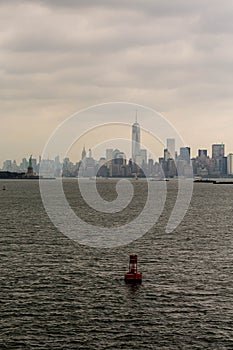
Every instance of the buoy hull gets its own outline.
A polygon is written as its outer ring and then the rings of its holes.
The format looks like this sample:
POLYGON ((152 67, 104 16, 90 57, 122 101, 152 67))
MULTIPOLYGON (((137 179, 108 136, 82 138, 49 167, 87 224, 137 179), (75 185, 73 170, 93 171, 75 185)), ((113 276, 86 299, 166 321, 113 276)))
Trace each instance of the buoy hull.
POLYGON ((141 283, 142 281, 142 274, 140 273, 131 274, 133 273, 128 273, 126 274, 125 275, 125 282, 128 283, 141 283))

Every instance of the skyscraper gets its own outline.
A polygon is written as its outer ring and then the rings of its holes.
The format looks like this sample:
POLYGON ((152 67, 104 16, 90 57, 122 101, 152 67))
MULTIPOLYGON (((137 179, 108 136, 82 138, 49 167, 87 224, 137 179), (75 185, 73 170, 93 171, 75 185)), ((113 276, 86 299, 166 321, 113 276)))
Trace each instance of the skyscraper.
POLYGON ((216 159, 220 157, 224 157, 225 150, 225 146, 222 142, 222 144, 213 144, 212 147, 212 158, 216 159))
POLYGON ((167 149, 169 153, 169 158, 175 158, 175 139, 173 138, 168 138, 167 141, 167 149))
POLYGON ((190 161, 190 147, 181 147, 180 150, 180 157, 183 161, 184 159, 188 164, 190 161))
POLYGON ((107 161, 111 161, 113 158, 113 149, 112 148, 110 149, 106 149, 106 159, 107 161))
POLYGON ((140 151, 142 162, 142 164, 146 165, 147 163, 147 150, 145 149, 141 149, 140 151))
POLYGON ((228 175, 233 175, 233 155, 231 152, 227 157, 227 171, 228 175))
POLYGON ((137 113, 136 116, 136 120, 134 124, 132 126, 132 159, 135 163, 137 156, 140 156, 140 126, 138 122, 137 121, 137 113))
POLYGON ((225 155, 225 146, 222 142, 222 144, 213 144, 212 147, 212 156, 214 163, 214 169, 215 175, 222 175, 227 173, 227 161, 225 155))
POLYGON ((86 154, 85 145, 83 146, 82 155, 82 159, 83 161, 86 157, 86 154))
POLYGON ((166 149, 164 149, 164 161, 167 161, 170 157, 171 159, 169 151, 166 147, 166 149))
POLYGON ((208 153, 207 155, 207 150, 205 149, 199 149, 198 152, 198 157, 203 157, 201 158, 206 157, 207 157, 208 153))

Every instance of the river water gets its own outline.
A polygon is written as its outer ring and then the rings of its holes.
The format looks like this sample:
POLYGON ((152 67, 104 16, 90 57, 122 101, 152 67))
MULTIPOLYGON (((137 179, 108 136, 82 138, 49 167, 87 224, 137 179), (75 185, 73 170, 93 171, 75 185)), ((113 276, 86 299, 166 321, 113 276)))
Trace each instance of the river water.
MULTIPOLYGON (((7 191, 0 191, 0 249, 1 263, 0 284, 0 306, 1 316, 0 339, 0 349, 125 349, 129 350, 154 349, 233 349, 233 185, 195 184, 191 205, 184 219, 172 234, 165 234, 165 227, 177 193, 177 181, 167 182, 168 191, 166 205, 158 223, 145 235, 127 246, 108 249, 97 249, 80 245, 69 239, 57 230, 47 216, 41 201, 38 181, 30 180, 0 182, 0 190, 5 183, 7 191), (138 254, 139 271, 143 273, 143 283, 138 286, 124 285, 124 275, 128 268, 128 258, 131 253, 138 254)), ((65 180, 64 187, 68 198, 88 221, 88 210, 74 190, 76 184, 75 180, 65 180)), ((114 198, 114 180, 101 181, 100 190, 105 197, 114 198)), ((138 198, 143 198, 145 190, 145 182, 139 180, 137 191, 138 198)), ((98 214, 92 214, 90 220, 94 223, 99 224, 98 214)), ((118 219, 127 221, 131 215, 129 210, 124 218, 118 219)))

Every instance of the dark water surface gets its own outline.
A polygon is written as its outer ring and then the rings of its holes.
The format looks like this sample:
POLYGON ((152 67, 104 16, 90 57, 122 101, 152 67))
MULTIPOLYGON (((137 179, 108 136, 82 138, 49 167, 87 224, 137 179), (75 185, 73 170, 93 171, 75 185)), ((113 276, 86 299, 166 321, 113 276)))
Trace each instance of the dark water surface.
MULTIPOLYGON (((0 189, 5 183, 8 191, 0 191, 0 252, 1 256, 0 297, 1 322, 0 329, 0 349, 138 349, 233 349, 233 198, 233 185, 195 184, 191 206, 184 220, 172 234, 165 234, 165 228, 169 213, 175 200, 177 185, 175 181, 168 182, 168 198, 166 207, 157 225, 147 234, 135 242, 125 247, 106 249, 97 249, 81 246, 59 233, 50 221, 43 208, 40 197, 38 181, 0 181, 0 189), (126 286, 123 277, 128 268, 128 257, 131 252, 139 255, 139 269, 143 274, 143 283, 139 286, 126 286)), ((81 206, 73 189, 74 181, 67 181, 64 186, 71 203, 81 206)), ((108 196, 111 191, 102 183, 100 187, 104 195, 108 196)), ((143 197, 144 184, 140 183, 136 192, 143 197)), ((91 213, 91 222, 99 221, 91 213)))

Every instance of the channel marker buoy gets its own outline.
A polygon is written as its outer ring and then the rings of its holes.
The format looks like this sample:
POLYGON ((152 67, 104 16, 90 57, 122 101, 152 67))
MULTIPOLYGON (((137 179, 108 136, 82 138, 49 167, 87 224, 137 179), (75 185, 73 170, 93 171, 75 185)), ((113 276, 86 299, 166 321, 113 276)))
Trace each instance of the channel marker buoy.
POLYGON ((125 282, 128 283, 141 283, 142 281, 142 273, 138 273, 137 270, 137 255, 130 255, 129 268, 129 272, 125 274, 125 282))

